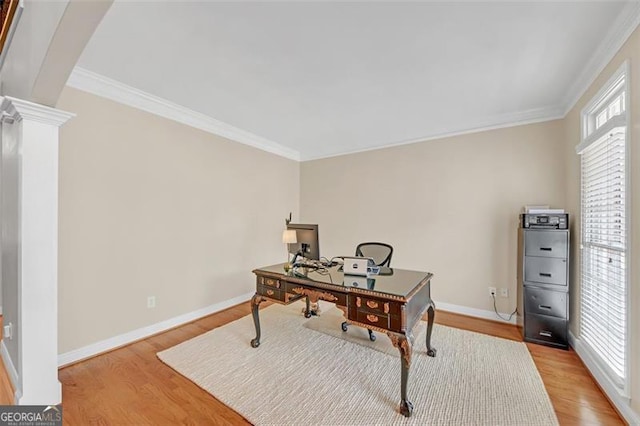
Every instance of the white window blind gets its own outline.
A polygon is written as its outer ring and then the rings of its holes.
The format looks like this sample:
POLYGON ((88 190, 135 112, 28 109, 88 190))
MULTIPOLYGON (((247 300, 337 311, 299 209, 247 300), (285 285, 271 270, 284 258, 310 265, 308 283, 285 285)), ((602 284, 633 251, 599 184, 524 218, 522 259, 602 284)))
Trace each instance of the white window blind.
POLYGON ((608 376, 621 388, 626 387, 627 365, 627 274, 626 262, 627 242, 626 213, 626 97, 625 73, 621 74, 608 88, 603 96, 593 103, 593 107, 583 113, 585 134, 578 150, 581 155, 581 255, 580 336, 608 376))

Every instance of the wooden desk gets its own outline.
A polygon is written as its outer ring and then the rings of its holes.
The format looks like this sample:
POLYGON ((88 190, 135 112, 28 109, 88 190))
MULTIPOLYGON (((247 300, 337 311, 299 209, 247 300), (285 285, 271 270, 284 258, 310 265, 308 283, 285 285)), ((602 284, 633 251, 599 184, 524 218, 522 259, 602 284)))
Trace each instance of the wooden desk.
POLYGON ((335 267, 318 270, 310 268, 297 268, 293 271, 286 273, 284 269, 285 264, 278 264, 253 270, 257 278, 256 293, 252 299, 252 313, 256 330, 256 337, 250 341, 253 348, 258 348, 261 335, 259 316, 259 304, 267 300, 283 304, 287 304, 305 298, 306 302, 306 317, 311 316, 310 303, 322 300, 333 303, 344 312, 347 323, 375 330, 387 334, 393 345, 400 351, 401 367, 401 397, 400 412, 407 417, 411 416, 413 406, 407 397, 407 385, 412 353, 413 339, 412 331, 427 310, 428 322, 426 337, 427 354, 433 358, 436 354, 436 349, 431 346, 431 337, 435 311, 435 306, 430 296, 430 285, 432 273, 397 269, 392 269, 383 275, 377 275, 369 278, 346 276, 335 267))

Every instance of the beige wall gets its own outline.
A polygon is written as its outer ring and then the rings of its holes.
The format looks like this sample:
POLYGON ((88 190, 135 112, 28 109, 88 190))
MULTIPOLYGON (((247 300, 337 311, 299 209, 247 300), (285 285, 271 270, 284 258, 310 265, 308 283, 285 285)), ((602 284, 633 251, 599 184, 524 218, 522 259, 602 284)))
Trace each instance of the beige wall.
MULTIPOLYGON (((630 175, 629 200, 631 207, 631 217, 626 220, 631 232, 630 256, 627 263, 630 271, 630 289, 629 294, 630 302, 629 333, 631 348, 630 356, 631 404, 640 417, 640 265, 637 260, 640 253, 640 198, 638 194, 640 186, 640 96, 640 28, 635 30, 625 44, 564 119, 567 160, 566 176, 567 180, 567 207, 574 213, 580 213, 580 159, 574 149, 580 142, 580 112, 604 85, 625 60, 629 61, 630 68, 629 83, 631 98, 630 112, 632 121, 628 126, 628 134, 630 175)), ((575 336, 579 336, 579 305, 578 301, 579 289, 579 254, 576 250, 573 260, 574 279, 572 284, 572 313, 573 317, 571 329, 575 336)), ((575 244, 579 243, 580 220, 579 215, 574 214, 573 239, 575 244)))
MULTIPOLYGON (((239 144, 67 87, 57 107, 79 114, 62 129, 60 148, 59 307, 60 352, 64 352, 253 291, 252 267, 281 261, 285 253, 279 238, 288 211, 301 212, 296 221, 320 224, 321 255, 328 257, 351 254, 358 242, 369 240, 389 241, 395 248, 393 266, 434 272, 433 296, 436 301, 488 311, 494 309, 486 287, 507 287, 511 297, 497 300, 500 312, 510 312, 516 306, 517 218, 524 204, 546 204, 567 209, 571 214, 573 248, 571 330, 579 337, 578 317, 579 161, 574 148, 579 142, 579 112, 626 58, 630 60, 632 101, 631 146, 631 194, 640 187, 640 150, 635 142, 640 138, 640 33, 638 29, 564 120, 494 130, 326 159, 298 163, 239 144), (146 309, 148 295, 156 295, 158 308, 146 309)), ((640 232, 632 232, 630 262, 631 405, 640 413, 640 311, 640 268, 633 260, 640 251, 640 232)), ((631 197, 630 229, 640 229, 640 197, 631 197)))
POLYGON ((489 131, 302 163, 301 170, 301 215, 304 221, 320 224, 321 254, 328 257, 353 253, 358 242, 370 240, 388 242, 394 246, 393 266, 434 272, 432 296, 437 301, 483 310, 493 310, 492 300, 488 295, 488 286, 508 287, 510 298, 497 300, 499 312, 511 312, 516 306, 517 227, 519 214, 524 205, 545 203, 555 207, 564 207, 564 147, 562 121, 549 122, 489 131))
POLYGON ((299 211, 299 163, 215 136, 163 118, 67 87, 56 107, 78 114, 61 130, 60 147, 59 233, 59 349, 62 353, 248 293, 256 288, 251 270, 258 265, 276 263, 285 259, 285 249, 281 242, 281 234, 287 213, 299 211), (157 297, 156 309, 147 309, 147 296, 157 297))

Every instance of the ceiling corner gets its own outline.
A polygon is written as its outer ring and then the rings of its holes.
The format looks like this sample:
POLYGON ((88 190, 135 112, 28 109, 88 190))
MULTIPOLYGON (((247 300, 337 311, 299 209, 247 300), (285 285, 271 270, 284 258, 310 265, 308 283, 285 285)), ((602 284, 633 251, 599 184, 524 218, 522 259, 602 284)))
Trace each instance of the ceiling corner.
POLYGON ((563 115, 565 117, 617 53, 640 23, 640 2, 636 1, 629 1, 621 12, 618 18, 611 26, 612 28, 607 37, 598 47, 581 73, 567 92, 563 104, 563 115))

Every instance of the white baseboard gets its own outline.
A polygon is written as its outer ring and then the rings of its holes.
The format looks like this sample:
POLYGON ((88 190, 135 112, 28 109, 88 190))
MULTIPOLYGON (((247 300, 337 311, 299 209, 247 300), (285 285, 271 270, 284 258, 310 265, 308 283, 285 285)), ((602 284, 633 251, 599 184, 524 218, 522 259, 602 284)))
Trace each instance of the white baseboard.
MULTIPOLYGON (((166 330, 192 321, 247 301, 255 294, 251 292, 243 295, 142 328, 117 336, 65 353, 58 356, 58 365, 61 367, 99 354, 150 336, 166 330)), ((640 425, 640 416, 629 405, 629 399, 622 396, 614 385, 603 372, 585 349, 581 341, 569 331, 569 342, 619 412, 630 425, 640 425)), ((491 320, 514 324, 516 324, 516 317, 507 322, 497 317, 495 312, 441 302, 436 302, 436 312, 440 310, 491 320)), ((16 392, 15 399, 19 400, 18 379, 18 374, 13 364, 3 340, 0 344, 0 354, 16 392)), ((509 313, 501 313, 501 315, 508 317, 509 313)))
POLYGON ((0 355, 2 359, 3 363, 11 381, 14 391, 14 404, 18 404, 17 403, 22 395, 19 384, 19 376, 17 371, 9 354, 3 339, 0 343, 0 355))
MULTIPOLYGON (((484 310, 473 308, 463 306, 440 302, 435 301, 436 309, 436 316, 438 310, 441 310, 459 314, 501 322, 506 323, 512 324, 516 325, 516 316, 514 315, 509 321, 499 318, 494 311, 484 310)), ((510 313, 499 313, 504 317, 509 317, 510 313)))
POLYGON ((631 408, 629 398, 621 395, 616 386, 603 371, 590 353, 586 350, 584 345, 579 338, 576 338, 570 330, 569 335, 569 342, 585 365, 598 383, 609 399, 628 424, 633 425, 640 425, 640 415, 631 408))
POLYGON ((255 293, 251 292, 228 300, 211 305, 201 309, 171 318, 167 320, 144 327, 85 346, 81 348, 58 355, 58 367, 60 368, 73 363, 114 349, 161 332, 217 312, 250 300, 255 293))
MULTIPOLYGON (((59 368, 79 361, 114 349, 169 329, 195 320, 249 300, 253 296, 254 292, 251 292, 226 301, 220 302, 198 310, 191 312, 145 327, 141 328, 88 345, 81 348, 58 355, 58 364, 59 368)), ((508 323, 515 324, 515 317, 510 321, 500 320, 493 311, 483 310, 440 302, 436 302, 436 309, 440 309, 451 312, 486 319, 508 323)), ((509 314, 500 313, 508 318, 509 314)))

